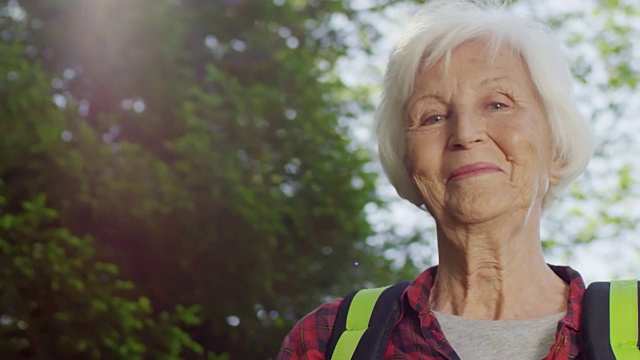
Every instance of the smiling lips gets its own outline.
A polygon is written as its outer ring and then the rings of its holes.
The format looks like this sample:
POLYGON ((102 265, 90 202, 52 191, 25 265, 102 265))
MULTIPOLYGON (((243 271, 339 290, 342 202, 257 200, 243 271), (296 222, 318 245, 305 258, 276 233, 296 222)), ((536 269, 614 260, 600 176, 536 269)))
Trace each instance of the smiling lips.
POLYGON ((469 178, 497 172, 503 172, 501 168, 496 165, 492 163, 486 162, 478 162, 472 164, 464 165, 453 170, 449 175, 447 182, 461 180, 469 178))

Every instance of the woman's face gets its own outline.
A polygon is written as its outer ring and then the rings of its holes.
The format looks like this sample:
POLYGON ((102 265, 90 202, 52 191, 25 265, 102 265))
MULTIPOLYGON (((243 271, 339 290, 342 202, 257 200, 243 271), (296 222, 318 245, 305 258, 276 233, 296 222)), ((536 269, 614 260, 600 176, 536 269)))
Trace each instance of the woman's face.
POLYGON ((465 43, 452 51, 449 66, 445 73, 444 59, 417 74, 414 90, 407 104, 407 149, 405 158, 412 180, 424 197, 426 206, 437 220, 471 223, 483 222, 505 214, 511 214, 520 209, 528 212, 540 206, 550 183, 557 180, 553 178, 552 147, 548 125, 538 96, 527 70, 519 56, 513 54, 508 48, 502 47, 493 58, 488 54, 486 41, 477 40, 465 43))

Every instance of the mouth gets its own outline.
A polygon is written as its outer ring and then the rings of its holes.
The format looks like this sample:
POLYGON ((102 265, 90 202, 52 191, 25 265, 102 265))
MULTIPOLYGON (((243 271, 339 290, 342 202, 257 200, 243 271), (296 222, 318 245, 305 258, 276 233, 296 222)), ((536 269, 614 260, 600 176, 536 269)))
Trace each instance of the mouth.
POLYGON ((484 175, 503 171, 500 167, 492 163, 488 162, 479 162, 461 166, 453 170, 449 175, 446 182, 457 181, 465 179, 484 175))

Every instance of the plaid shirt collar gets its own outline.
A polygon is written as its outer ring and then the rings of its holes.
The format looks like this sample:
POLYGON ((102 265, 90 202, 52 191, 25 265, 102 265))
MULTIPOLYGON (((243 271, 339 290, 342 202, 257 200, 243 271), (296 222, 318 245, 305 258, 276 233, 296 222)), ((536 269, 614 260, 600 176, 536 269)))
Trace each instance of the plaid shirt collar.
MULTIPOLYGON (((579 338, 580 330, 580 318, 582 311, 582 302, 585 290, 585 285, 579 273, 569 267, 549 265, 556 275, 569 285, 569 292, 567 302, 567 313, 559 322, 554 346, 552 351, 543 360, 560 360, 577 358, 580 354, 579 338)), ((439 351, 444 358, 457 359, 455 352, 445 339, 444 334, 436 319, 435 314, 429 309, 429 296, 439 267, 435 266, 424 271, 409 285, 403 294, 403 299, 418 315, 420 319, 420 325, 430 345, 439 351)), ((403 309, 398 323, 404 317, 406 309, 403 309)))

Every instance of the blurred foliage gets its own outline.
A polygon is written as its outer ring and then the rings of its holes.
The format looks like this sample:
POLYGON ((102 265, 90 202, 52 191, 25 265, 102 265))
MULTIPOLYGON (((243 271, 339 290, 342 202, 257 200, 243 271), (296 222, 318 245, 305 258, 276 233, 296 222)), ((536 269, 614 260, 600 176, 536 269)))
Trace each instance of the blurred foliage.
MULTIPOLYGON (((4 183, 6 220, 24 214, 24 203, 47 217, 10 231, 3 268, 16 261, 21 240, 34 243, 25 249, 29 263, 13 271, 28 271, 41 250, 60 254, 39 265, 37 277, 3 277, 2 288, 53 289, 39 297, 30 293, 6 299, 0 314, 25 323, 41 337, 2 338, 4 348, 16 342, 33 351, 23 356, 32 359, 55 348, 50 357, 141 358, 215 358, 214 352, 235 359, 265 358, 276 353, 280 342, 296 320, 324 300, 364 285, 390 283, 415 274, 413 266, 395 271, 379 249, 364 242, 373 233, 363 208, 370 203, 380 203, 375 192, 376 174, 365 168, 372 158, 369 150, 352 147, 349 124, 367 105, 362 90, 346 88, 334 71, 335 62, 347 52, 347 30, 331 26, 336 17, 357 20, 357 12, 341 1, 313 1, 96 0, 7 1, 2 18, 1 102, 0 125, 7 136, 0 144, 0 178, 4 183), (43 312, 52 319, 32 318, 13 309, 22 304, 44 305, 44 298, 55 302, 56 309, 43 312), (115 279, 115 269, 137 286, 115 279), (119 297, 124 290, 132 300, 119 297)), ((362 36, 374 36, 370 26, 360 21, 362 36)))
MULTIPOLYGON (((0 220, 0 280, 3 289, 0 295, 0 353, 3 359, 20 358, 59 359, 180 359, 186 350, 199 354, 202 349, 179 325, 199 325, 198 306, 187 308, 178 305, 173 313, 161 312, 154 319, 150 301, 147 297, 132 298, 133 283, 119 279, 117 265, 96 261, 90 239, 74 237, 67 229, 58 226, 56 210, 45 207, 45 196, 39 196, 32 201, 24 202, 22 213, 6 213, 3 205, 0 220)), ((0 197, 0 204, 4 205, 4 198, 0 197)))
MULTIPOLYGON (((571 9, 562 14, 553 14, 551 22, 556 24, 559 34, 564 35, 574 75, 580 82, 578 89, 578 100, 580 107, 594 126, 597 146, 595 154, 588 169, 576 183, 572 184, 567 194, 545 219, 547 234, 543 243, 547 250, 564 254, 568 260, 577 252, 575 248, 603 241, 615 242, 615 247, 628 254, 639 251, 637 244, 637 227, 640 215, 635 209, 640 192, 638 181, 640 174, 635 153, 637 149, 637 132, 640 128, 637 124, 638 104, 629 100, 637 97, 638 83, 640 72, 639 49, 637 43, 632 40, 640 36, 640 9, 635 2, 622 0, 595 0, 583 9, 571 9)), ((610 258, 611 273, 625 272, 629 276, 638 276, 638 269, 635 265, 625 271, 620 267, 627 262, 619 258, 610 258)))

